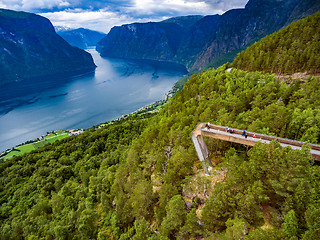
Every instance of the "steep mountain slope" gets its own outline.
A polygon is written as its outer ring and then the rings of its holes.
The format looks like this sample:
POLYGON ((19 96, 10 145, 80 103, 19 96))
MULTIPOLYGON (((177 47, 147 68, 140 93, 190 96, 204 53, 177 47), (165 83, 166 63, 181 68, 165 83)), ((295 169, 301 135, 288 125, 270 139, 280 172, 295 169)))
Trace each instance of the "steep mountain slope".
POLYGON ((319 10, 319 1, 309 0, 274 0, 270 1, 260 0, 250 0, 244 9, 239 9, 231 10, 222 15, 208 16, 199 19, 198 21, 190 23, 190 18, 181 19, 178 25, 174 19, 156 23, 132 24, 112 28, 108 35, 98 43, 97 48, 102 56, 107 56, 124 58, 147 59, 176 62, 185 65, 189 70, 205 68, 209 63, 222 56, 228 53, 234 53, 228 57, 236 56, 236 53, 253 42, 258 40, 266 35, 278 30, 294 20, 309 14, 312 14, 319 10), (183 20, 187 24, 180 24, 183 20))
POLYGON ((275 73, 284 73, 291 74, 297 72, 320 73, 320 12, 317 13, 304 19, 298 21, 291 24, 285 28, 264 38, 260 41, 252 45, 238 55, 233 64, 234 67, 250 71, 263 71, 275 73))
POLYGON ((251 149, 244 162, 245 148, 224 142, 207 139, 211 160, 217 165, 212 171, 212 176, 205 176, 190 139, 190 133, 199 122, 211 122, 266 133, 273 132, 277 135, 319 142, 320 117, 319 106, 319 78, 310 79, 305 83, 296 82, 289 85, 276 79, 273 75, 246 72, 239 70, 227 71, 226 66, 215 70, 210 70, 190 78, 182 91, 157 115, 149 119, 134 118, 87 131, 81 135, 65 139, 21 157, 15 157, 0 163, 0 239, 50 238, 85 239, 147 239, 152 236, 156 239, 188 239, 204 237, 219 239, 232 230, 233 223, 237 223, 241 229, 237 234, 244 232, 251 239, 260 239, 257 234, 267 239, 283 239, 286 233, 281 225, 286 220, 285 216, 291 211, 299 223, 295 235, 311 234, 318 224, 320 207, 318 203, 320 192, 317 182, 320 178, 319 168, 313 170, 308 151, 294 151, 283 149, 276 143, 269 145, 259 144, 251 149), (316 212, 313 218, 305 220, 310 212, 316 212), (269 228, 261 228, 265 223, 269 228))
POLYGON ((87 29, 82 28, 65 30, 66 29, 60 30, 58 29, 60 28, 55 28, 58 35, 59 35, 71 45, 82 49, 87 49, 85 48, 96 46, 97 42, 98 42, 103 38, 107 35, 105 34, 100 32, 94 31, 87 29))
POLYGON ((297 4, 292 13, 286 25, 287 25, 292 22, 308 16, 313 14, 320 9, 320 1, 318 0, 309 0, 305 1, 301 1, 297 4))
POLYGON ((48 19, 37 15, 23 12, 17 12, 9 10, 0 9, 0 70, 1 74, 0 81, 0 85, 8 83, 46 76, 52 76, 59 74, 70 75, 92 71, 95 69, 95 65, 90 54, 75 47, 71 47, 68 43, 55 33, 53 26, 48 19))
MULTIPOLYGON (((304 81, 281 81, 272 74, 265 74, 258 72, 248 72, 225 65, 217 69, 213 69, 191 76, 181 92, 169 101, 159 113, 135 117, 107 124, 103 127, 92 128, 81 135, 68 138, 23 156, 11 158, 0 163, 0 239, 135 239, 243 239, 247 240, 318 239, 320 223, 320 168, 314 165, 307 147, 295 151, 288 148, 281 148, 277 142, 266 145, 258 143, 247 152, 243 146, 218 140, 206 139, 211 160, 215 165, 209 177, 205 175, 190 138, 191 132, 199 122, 209 122, 221 125, 320 144, 320 90, 319 77, 311 77, 304 81)), ((282 35, 284 39, 290 40, 291 35, 282 35)))

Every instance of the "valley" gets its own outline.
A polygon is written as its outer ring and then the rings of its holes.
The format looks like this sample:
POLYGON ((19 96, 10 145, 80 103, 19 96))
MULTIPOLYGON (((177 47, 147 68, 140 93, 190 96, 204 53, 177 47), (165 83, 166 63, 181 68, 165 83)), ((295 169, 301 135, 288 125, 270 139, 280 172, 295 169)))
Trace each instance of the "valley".
MULTIPOLYGON (((0 88, 0 132, 3 145, 20 136, 43 129, 36 137, 46 134, 45 140, 26 146, 28 153, 0 160, 0 239, 29 240, 39 239, 158 240, 184 239, 197 240, 314 240, 319 239, 320 219, 320 168, 318 163, 320 136, 320 25, 319 0, 249 0, 244 8, 230 10, 218 15, 176 17, 156 22, 126 24, 116 27, 98 44, 97 49, 103 57, 94 49, 89 49, 97 67, 95 73, 50 82, 54 85, 40 84, 38 89, 17 84, 11 90, 0 88), (55 129, 85 128, 67 137, 64 132, 55 129), (165 93, 172 98, 149 105, 165 93), (222 63, 237 51, 241 51, 233 62, 222 63), (187 73, 184 66, 168 64, 167 60, 173 63, 182 63, 196 74, 187 73), (218 64, 217 68, 207 68, 207 64, 218 64)), ((169 9, 170 3, 161 4, 152 0, 145 2, 116 2, 121 7, 112 13, 147 10, 153 14, 169 9), (152 2, 156 9, 146 7, 152 2)), ((181 3, 176 9, 186 5, 211 7, 226 4, 225 1, 200 2, 195 0, 181 3)), ((106 12, 99 5, 99 16, 106 12)), ((88 17, 87 12, 82 9, 81 16, 88 17)), ((109 1, 107 6, 116 7, 109 1)), ((94 7, 96 2, 89 1, 94 7)))
POLYGON ((170 90, 176 81, 186 73, 181 67, 160 64, 135 61, 129 61, 117 59, 102 59, 94 49, 88 50, 94 58, 97 66, 96 72, 91 75, 81 75, 77 77, 66 79, 64 78, 56 79, 54 83, 35 87, 29 84, 25 86, 20 83, 11 87, 1 88, 0 107, 0 130, 1 134, 0 145, 0 151, 6 150, 26 141, 37 138, 47 132, 59 129, 66 129, 89 128, 95 125, 116 119, 122 116, 154 102, 165 98, 165 94, 170 90), (154 78, 155 74, 159 77, 154 78), (30 90, 26 91, 29 86, 30 90))

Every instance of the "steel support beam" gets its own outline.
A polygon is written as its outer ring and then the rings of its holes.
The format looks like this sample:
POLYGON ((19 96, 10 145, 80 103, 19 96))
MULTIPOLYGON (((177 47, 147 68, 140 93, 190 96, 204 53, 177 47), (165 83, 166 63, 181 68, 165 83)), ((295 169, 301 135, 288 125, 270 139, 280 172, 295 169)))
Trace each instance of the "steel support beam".
POLYGON ((208 174, 209 176, 209 171, 208 171, 205 160, 208 159, 208 164, 209 162, 210 167, 212 167, 212 164, 208 156, 208 150, 203 138, 201 135, 195 136, 197 135, 192 134, 192 140, 197 153, 199 159, 202 163, 204 169, 207 175, 208 174))

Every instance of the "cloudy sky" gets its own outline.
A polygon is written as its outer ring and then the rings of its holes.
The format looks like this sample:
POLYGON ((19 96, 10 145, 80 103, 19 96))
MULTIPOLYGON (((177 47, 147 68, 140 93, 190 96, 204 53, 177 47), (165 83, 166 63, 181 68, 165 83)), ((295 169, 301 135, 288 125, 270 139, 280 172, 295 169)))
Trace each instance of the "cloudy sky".
POLYGON ((160 21, 174 16, 195 15, 193 14, 202 15, 221 14, 230 9, 237 8, 243 8, 248 0, 0 0, 0 8, 3 8, 20 11, 25 11, 39 14, 50 19, 55 26, 64 26, 72 28, 76 28, 83 27, 107 33, 111 27, 128 23, 137 22, 160 21))

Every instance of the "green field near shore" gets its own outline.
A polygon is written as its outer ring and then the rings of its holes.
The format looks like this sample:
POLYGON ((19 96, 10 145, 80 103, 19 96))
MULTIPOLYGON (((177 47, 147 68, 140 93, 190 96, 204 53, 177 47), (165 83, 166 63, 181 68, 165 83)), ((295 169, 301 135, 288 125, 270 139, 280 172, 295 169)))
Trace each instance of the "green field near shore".
POLYGON ((57 131, 57 133, 51 133, 45 136, 43 140, 36 142, 28 144, 23 145, 18 147, 16 147, 4 156, 5 157, 0 158, 1 159, 3 159, 15 156, 19 156, 32 151, 40 148, 46 144, 48 143, 52 143, 58 140, 60 140, 69 136, 68 133, 66 133, 62 131, 57 131))
POLYGON ((6 158, 10 157, 23 155, 24 153, 31 152, 33 150, 35 150, 35 148, 33 144, 27 144, 19 147, 17 147, 12 150, 2 158, 6 158))
POLYGON ((60 135, 58 132, 57 134, 59 135, 49 136, 51 137, 47 136, 45 137, 45 141, 49 143, 52 143, 58 140, 60 140, 69 136, 68 133, 64 133, 61 131, 60 135))
MULTIPOLYGON (((55 142, 55 141, 63 139, 69 136, 69 132, 67 131, 60 130, 52 132, 46 134, 40 141, 31 143, 16 147, 11 150, 6 154, 2 157, 0 159, 1 160, 11 157, 16 156, 20 156, 24 154, 40 148, 44 146, 46 144, 55 142)), ((160 110, 163 106, 167 104, 167 101, 161 101, 152 104, 146 107, 141 110, 131 114, 125 116, 127 117, 135 115, 139 115, 154 111, 155 110, 160 110)), ((108 123, 98 125, 101 127, 108 125, 113 123, 108 122, 108 123)))

